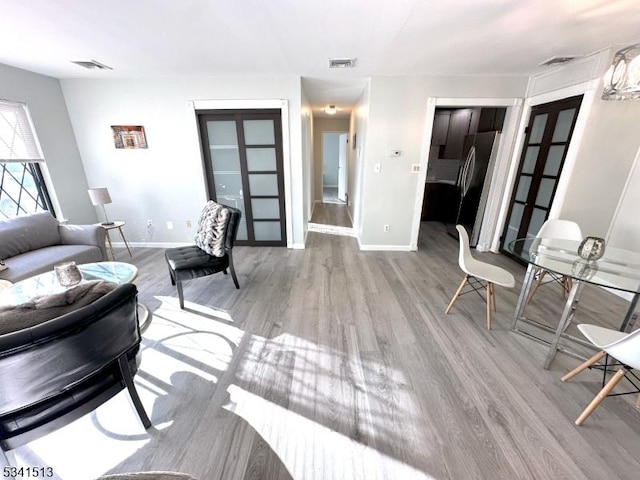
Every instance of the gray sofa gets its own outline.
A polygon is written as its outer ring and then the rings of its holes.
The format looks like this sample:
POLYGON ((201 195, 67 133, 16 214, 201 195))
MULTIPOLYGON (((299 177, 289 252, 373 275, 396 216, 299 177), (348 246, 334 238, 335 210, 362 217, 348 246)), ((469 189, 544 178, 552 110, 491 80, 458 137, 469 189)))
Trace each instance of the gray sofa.
POLYGON ((55 264, 65 261, 74 261, 79 264, 103 261, 108 258, 105 243, 105 231, 102 227, 95 225, 62 225, 48 212, 44 212, 0 221, 0 260, 3 260, 8 268, 0 272, 0 278, 14 283, 28 277, 52 270, 55 264))

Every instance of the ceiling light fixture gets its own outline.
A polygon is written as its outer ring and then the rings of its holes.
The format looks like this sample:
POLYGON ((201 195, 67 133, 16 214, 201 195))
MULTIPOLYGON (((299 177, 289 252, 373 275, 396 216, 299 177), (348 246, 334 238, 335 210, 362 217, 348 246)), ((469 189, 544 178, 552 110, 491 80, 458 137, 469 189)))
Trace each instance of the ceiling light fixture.
POLYGON ((113 68, 103 64, 94 60, 89 60, 91 61, 72 61, 72 63, 76 64, 82 67, 93 70, 113 70, 113 68))
POLYGON ((324 108, 324 112, 330 115, 332 115, 336 114, 338 110, 335 105, 328 105, 328 106, 324 108))
POLYGON ((640 99, 640 44, 635 44, 618 51, 614 57, 611 65, 604 77, 604 87, 602 99, 607 100, 621 100, 640 99))

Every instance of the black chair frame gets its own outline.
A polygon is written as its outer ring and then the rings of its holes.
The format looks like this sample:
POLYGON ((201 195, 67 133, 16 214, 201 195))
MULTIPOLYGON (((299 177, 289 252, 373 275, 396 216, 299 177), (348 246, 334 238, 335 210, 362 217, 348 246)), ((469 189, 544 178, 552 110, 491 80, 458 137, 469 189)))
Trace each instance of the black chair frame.
POLYGON ((236 238, 241 217, 241 210, 224 205, 230 212, 225 234, 225 254, 222 258, 210 255, 195 245, 166 249, 165 256, 169 270, 171 283, 177 287, 180 308, 184 310, 184 295, 182 282, 189 280, 222 272, 226 275, 229 269, 236 289, 240 288, 234 267, 232 251, 236 238))

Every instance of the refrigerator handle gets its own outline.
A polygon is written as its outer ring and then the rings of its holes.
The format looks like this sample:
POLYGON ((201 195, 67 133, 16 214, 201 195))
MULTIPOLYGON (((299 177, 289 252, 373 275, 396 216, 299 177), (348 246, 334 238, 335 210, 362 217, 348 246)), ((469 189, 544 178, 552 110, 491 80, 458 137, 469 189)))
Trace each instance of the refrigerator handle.
POLYGON ((475 167, 475 146, 472 146, 467 157, 464 170, 462 187, 463 195, 465 197, 470 187, 471 181, 470 174, 472 178, 475 167))
POLYGON ((459 183, 461 188, 462 195, 464 195, 465 191, 466 179, 467 170, 469 162, 469 154, 467 154, 460 173, 460 179, 459 183))

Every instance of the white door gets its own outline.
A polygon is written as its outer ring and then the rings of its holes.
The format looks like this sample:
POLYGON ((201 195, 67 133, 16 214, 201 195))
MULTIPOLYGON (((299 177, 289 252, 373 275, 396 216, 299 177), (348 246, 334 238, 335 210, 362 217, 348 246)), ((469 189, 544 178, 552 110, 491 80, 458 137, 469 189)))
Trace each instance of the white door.
POLYGON ((338 167, 338 198, 342 201, 346 201, 346 187, 347 179, 346 181, 347 167, 347 134, 345 133, 339 136, 339 144, 338 167))

